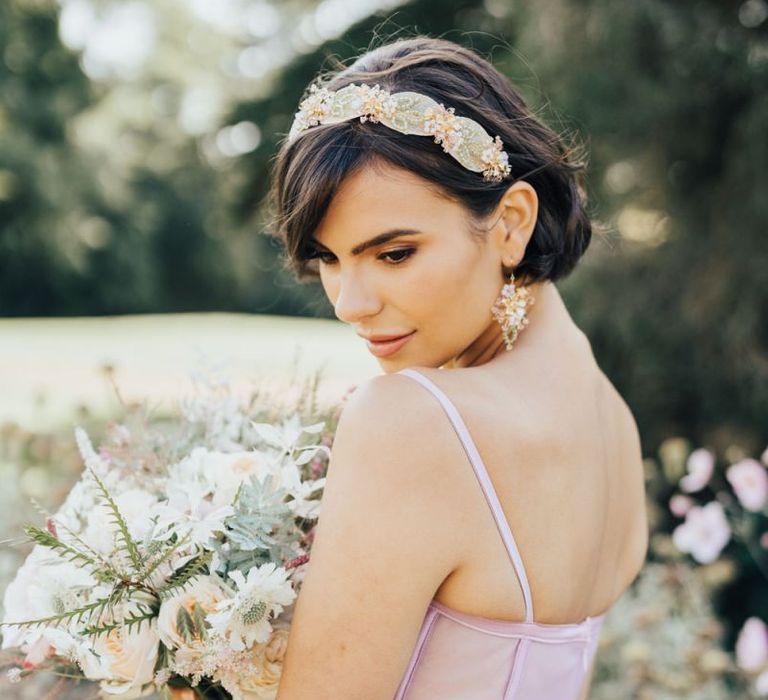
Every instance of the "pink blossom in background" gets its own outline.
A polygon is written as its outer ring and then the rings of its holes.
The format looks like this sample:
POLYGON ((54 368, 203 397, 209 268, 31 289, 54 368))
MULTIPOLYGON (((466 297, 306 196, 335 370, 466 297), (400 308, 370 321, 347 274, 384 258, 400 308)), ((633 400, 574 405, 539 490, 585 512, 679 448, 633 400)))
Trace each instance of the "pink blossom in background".
POLYGON ((737 664, 747 672, 761 671, 768 662, 768 629, 763 621, 756 617, 750 617, 745 622, 738 635, 735 647, 737 664))
POLYGON ((677 517, 684 517, 694 504, 694 500, 689 496, 681 494, 676 494, 670 499, 669 504, 670 512, 677 517))
POLYGON ((682 490, 688 493, 698 491, 705 487, 710 481, 714 468, 714 454, 709 450, 705 448, 697 448, 690 453, 686 462, 687 474, 681 478, 679 485, 682 490))
POLYGON ((687 511, 685 521, 676 527, 672 534, 673 543, 680 551, 690 553, 693 558, 700 563, 705 564, 714 561, 731 538, 731 531, 722 506, 718 501, 712 501, 703 506, 693 506, 687 511))
POLYGON ((747 458, 731 465, 726 471, 725 476, 733 488, 739 501, 745 509, 755 512, 762 510, 768 500, 768 472, 764 466, 755 459, 747 458))
POLYGON ((761 535, 759 540, 760 544, 764 549, 768 549, 768 530, 761 535))

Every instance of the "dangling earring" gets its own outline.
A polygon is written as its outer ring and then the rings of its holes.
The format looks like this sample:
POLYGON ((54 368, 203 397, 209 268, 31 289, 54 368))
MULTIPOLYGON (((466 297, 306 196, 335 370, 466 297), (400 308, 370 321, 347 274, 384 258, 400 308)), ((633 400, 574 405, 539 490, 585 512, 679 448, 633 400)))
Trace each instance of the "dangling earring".
POLYGON ((514 282, 514 275, 510 271, 509 282, 505 283, 499 295, 491 309, 494 318, 500 323, 507 350, 511 349, 519 333, 530 322, 527 317, 526 306, 534 304, 534 300, 526 286, 516 289, 514 282))

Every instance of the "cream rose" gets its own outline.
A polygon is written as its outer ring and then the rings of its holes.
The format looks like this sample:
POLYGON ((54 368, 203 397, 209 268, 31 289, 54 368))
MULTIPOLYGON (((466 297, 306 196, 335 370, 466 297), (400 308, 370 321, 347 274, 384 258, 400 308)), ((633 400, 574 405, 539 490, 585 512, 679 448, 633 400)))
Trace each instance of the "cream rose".
POLYGON ((129 631, 118 628, 98 637, 94 645, 94 651, 109 664, 110 674, 101 683, 102 690, 110 694, 123 695, 132 690, 136 691, 146 684, 152 682, 158 653, 159 637, 157 629, 157 619, 142 622, 140 629, 136 628, 129 631))

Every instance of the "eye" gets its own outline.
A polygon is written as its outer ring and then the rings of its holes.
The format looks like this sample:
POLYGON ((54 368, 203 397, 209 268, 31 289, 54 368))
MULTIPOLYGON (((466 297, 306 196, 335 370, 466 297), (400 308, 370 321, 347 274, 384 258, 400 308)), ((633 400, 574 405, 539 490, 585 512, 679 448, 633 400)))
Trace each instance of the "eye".
MULTIPOLYGON (((404 248, 384 252, 379 255, 378 259, 388 260, 390 265, 397 265, 402 263, 415 253, 415 248, 404 248)), ((319 259, 323 264, 330 265, 336 263, 336 258, 332 253, 318 249, 314 249, 308 255, 307 259, 319 259)))
POLYGON ((390 263, 395 265, 400 264, 412 256, 415 251, 415 248, 404 248, 402 249, 398 249, 385 252, 378 256, 381 259, 386 259, 390 261, 390 263), (402 256, 393 258, 386 256, 402 256))
POLYGON ((320 250, 321 249, 314 249, 307 255, 307 260, 318 259, 325 264, 331 264, 334 262, 335 258, 332 253, 320 250))

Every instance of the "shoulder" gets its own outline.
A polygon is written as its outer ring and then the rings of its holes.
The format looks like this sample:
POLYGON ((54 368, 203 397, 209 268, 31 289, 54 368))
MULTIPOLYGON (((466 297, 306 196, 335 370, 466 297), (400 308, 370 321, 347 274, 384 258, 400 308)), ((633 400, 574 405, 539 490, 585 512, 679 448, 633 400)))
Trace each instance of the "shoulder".
POLYGON ((400 374, 394 373, 374 377, 360 384, 347 399, 340 416, 334 441, 334 447, 347 446, 371 449, 375 445, 386 446, 387 451, 404 452, 418 443, 423 451, 431 445, 429 426, 434 430, 441 420, 448 423, 436 398, 413 378, 400 374))
POLYGON ((381 412, 383 417, 389 409, 395 406, 402 408, 423 399, 422 404, 429 403, 430 393, 413 378, 400 373, 392 373, 375 376, 358 385, 348 399, 342 415, 349 414, 369 413, 381 412))
POLYGON ((445 537, 445 523, 455 518, 456 504, 462 500, 462 489, 466 482, 459 474, 465 470, 460 442, 451 436, 453 429, 437 399, 413 378, 397 374, 377 376, 359 385, 347 400, 340 416, 333 442, 322 506, 326 521, 335 521, 343 513, 347 523, 362 517, 373 527, 411 535, 413 547, 440 548, 446 559, 456 557, 456 543, 445 537))

